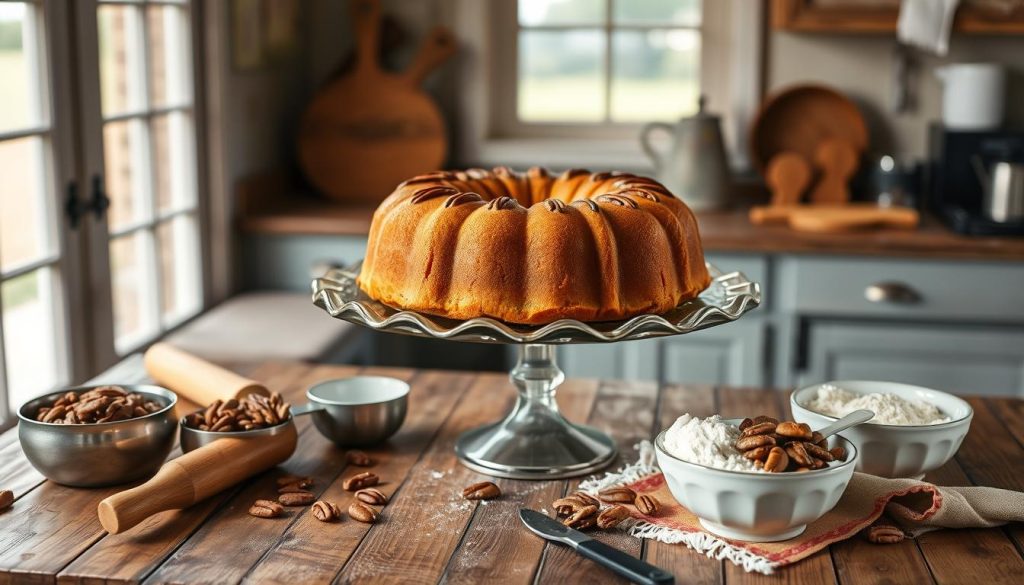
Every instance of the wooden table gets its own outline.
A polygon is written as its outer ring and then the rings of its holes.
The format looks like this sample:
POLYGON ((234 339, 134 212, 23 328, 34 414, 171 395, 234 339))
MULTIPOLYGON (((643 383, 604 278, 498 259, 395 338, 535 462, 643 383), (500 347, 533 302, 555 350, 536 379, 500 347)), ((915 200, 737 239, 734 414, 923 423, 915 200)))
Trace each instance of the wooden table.
MULTIPOLYGON (((107 535, 96 520, 96 504, 116 489, 72 489, 46 481, 25 461, 14 430, 0 436, 0 489, 13 489, 18 501, 0 516, 0 583, 240 582, 289 584, 362 581, 408 583, 533 583, 616 582, 616 576, 559 545, 548 545, 521 527, 516 512, 521 505, 540 509, 575 486, 576 481, 537 482, 498 480, 504 497, 487 503, 466 502, 458 494, 462 487, 484 478, 457 463, 452 444, 461 431, 497 419, 509 409, 515 395, 505 375, 355 368, 267 362, 246 372, 299 403, 304 389, 315 381, 364 371, 391 375, 412 381, 411 407, 404 427, 386 446, 369 451, 378 461, 373 470, 383 478, 381 489, 394 497, 372 527, 348 519, 328 525, 314 519, 307 508, 293 508, 279 519, 259 519, 246 514, 255 499, 274 496, 274 479, 285 472, 313 476, 317 496, 347 506, 351 496, 341 488, 341 480, 355 472, 344 464, 344 453, 319 435, 306 417, 300 418, 298 452, 279 470, 269 472, 186 511, 164 513, 121 535, 107 535)), ((679 583, 1019 583, 1024 572, 1024 524, 1002 528, 935 532, 895 545, 872 545, 859 538, 842 542, 770 577, 746 573, 730 563, 709 559, 682 546, 639 540, 620 533, 596 533, 595 537, 676 573, 679 583)), ((587 422, 613 435, 626 458, 634 457, 633 445, 671 423, 682 411, 702 415, 784 414, 787 394, 765 390, 658 385, 640 382, 570 380, 559 389, 559 402, 568 419, 587 422)), ((975 413, 972 429, 955 459, 927 479, 946 485, 978 484, 1024 491, 1024 400, 971 398, 975 413)))

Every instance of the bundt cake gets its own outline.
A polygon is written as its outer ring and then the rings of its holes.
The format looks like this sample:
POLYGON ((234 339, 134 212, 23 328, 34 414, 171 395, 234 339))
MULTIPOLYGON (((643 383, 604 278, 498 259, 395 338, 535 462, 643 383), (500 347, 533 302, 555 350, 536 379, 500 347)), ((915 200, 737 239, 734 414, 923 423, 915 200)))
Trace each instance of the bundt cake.
POLYGON ((513 323, 542 324, 565 318, 592 321, 618 320, 645 313, 662 313, 699 294, 710 282, 694 215, 686 205, 655 180, 625 173, 569 170, 556 177, 538 167, 521 174, 502 166, 493 170, 441 171, 412 178, 402 183, 375 211, 358 284, 370 296, 390 306, 458 319, 486 316, 513 323))

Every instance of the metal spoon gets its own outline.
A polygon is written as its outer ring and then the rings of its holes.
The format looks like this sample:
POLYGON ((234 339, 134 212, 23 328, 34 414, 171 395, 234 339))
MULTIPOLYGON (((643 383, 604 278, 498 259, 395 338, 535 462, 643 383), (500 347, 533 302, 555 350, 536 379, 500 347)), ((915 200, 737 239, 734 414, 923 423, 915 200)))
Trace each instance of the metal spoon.
POLYGON ((818 430, 821 435, 826 438, 854 426, 865 423, 872 419, 876 415, 872 410, 862 409, 851 412, 829 425, 818 430))

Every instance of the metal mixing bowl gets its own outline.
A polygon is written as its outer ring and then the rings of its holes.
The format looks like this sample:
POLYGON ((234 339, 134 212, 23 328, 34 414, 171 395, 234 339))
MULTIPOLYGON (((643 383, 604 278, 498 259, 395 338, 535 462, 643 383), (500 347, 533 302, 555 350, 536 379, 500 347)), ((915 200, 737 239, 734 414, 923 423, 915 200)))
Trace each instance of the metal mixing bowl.
POLYGON ((199 430, 186 425, 184 417, 179 421, 180 431, 180 442, 182 451, 186 453, 211 443, 216 440, 225 438, 252 439, 258 439, 296 432, 293 418, 283 423, 270 427, 245 431, 215 432, 199 430))
POLYGON ((84 424, 59 424, 39 422, 31 418, 39 408, 50 405, 67 392, 79 394, 101 386, 84 386, 69 388, 33 399, 18 409, 20 442, 27 459, 45 477, 57 483, 77 487, 95 487, 113 485, 150 477, 160 468, 173 446, 176 427, 173 409, 177 402, 177 396, 169 390, 154 385, 117 385, 129 392, 139 393, 164 405, 159 411, 137 418, 115 422, 84 424))
POLYGON ((339 446, 363 446, 375 444, 385 440, 395 433, 403 424, 407 411, 409 386, 405 381, 383 376, 354 376, 346 378, 328 380, 315 384, 306 391, 309 404, 292 408, 293 416, 312 413, 314 424, 321 434, 339 446))

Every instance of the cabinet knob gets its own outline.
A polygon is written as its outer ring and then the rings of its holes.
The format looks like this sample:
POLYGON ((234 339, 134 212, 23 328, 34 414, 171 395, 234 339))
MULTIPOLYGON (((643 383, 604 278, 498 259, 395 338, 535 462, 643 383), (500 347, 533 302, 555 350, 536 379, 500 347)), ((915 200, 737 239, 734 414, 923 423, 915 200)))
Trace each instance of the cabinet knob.
POLYGON ((868 286, 865 290, 864 295, 867 300, 874 303, 911 304, 916 304, 922 302, 922 297, 918 292, 908 285, 898 282, 880 282, 868 286))

